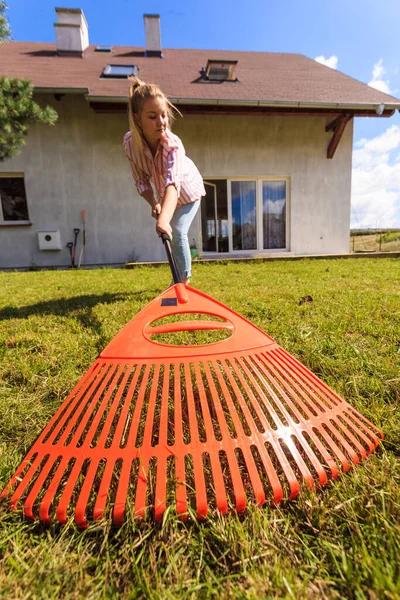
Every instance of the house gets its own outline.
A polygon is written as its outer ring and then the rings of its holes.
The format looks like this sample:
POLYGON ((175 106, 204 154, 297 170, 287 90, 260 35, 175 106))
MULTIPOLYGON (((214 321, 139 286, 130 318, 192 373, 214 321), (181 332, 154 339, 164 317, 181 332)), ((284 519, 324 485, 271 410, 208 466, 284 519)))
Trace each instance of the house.
POLYGON ((164 250, 156 235, 147 203, 137 193, 121 143, 128 126, 127 111, 128 75, 137 73, 143 80, 158 83, 182 114, 172 129, 182 138, 188 155, 196 163, 206 182, 207 193, 190 236, 205 257, 251 256, 263 254, 311 255, 349 252, 353 117, 389 118, 400 105, 400 101, 302 55, 279 53, 162 49, 159 15, 144 15, 147 48, 89 45, 88 25, 82 10, 56 8, 55 43, 7 42, 0 47, 0 72, 9 77, 29 78, 34 84, 36 101, 42 106, 49 104, 60 114, 56 126, 31 126, 23 153, 0 164, 0 268, 68 266, 71 260, 66 244, 74 241, 74 228, 81 230, 77 235, 77 255, 82 244, 82 210, 86 211, 86 245, 83 257, 85 265, 122 264, 131 260, 150 261, 165 260, 164 250))

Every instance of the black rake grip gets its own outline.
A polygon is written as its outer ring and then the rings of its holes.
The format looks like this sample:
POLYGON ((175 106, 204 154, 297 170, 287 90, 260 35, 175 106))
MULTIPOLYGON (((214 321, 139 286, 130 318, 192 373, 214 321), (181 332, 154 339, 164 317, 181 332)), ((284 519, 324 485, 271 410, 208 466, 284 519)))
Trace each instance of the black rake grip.
POLYGON ((163 233, 161 237, 165 247, 169 264, 173 278, 175 284, 181 283, 181 279, 179 273, 172 251, 170 242, 171 240, 167 234, 163 233))

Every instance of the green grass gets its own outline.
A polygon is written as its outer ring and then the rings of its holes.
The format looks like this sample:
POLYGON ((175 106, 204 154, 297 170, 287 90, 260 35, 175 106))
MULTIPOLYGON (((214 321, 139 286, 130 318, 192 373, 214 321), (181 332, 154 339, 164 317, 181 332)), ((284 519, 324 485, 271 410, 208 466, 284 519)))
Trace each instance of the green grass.
MULTIPOLYGON (((128 520, 119 531, 102 522, 80 532, 73 525, 48 527, 25 520, 20 512, 10 513, 4 505, 0 513, 0 590, 3 598, 128 598, 175 599, 220 598, 267 599, 296 598, 344 598, 374 600, 400 598, 400 407, 400 259, 357 259, 235 264, 199 264, 194 267, 193 285, 221 301, 254 322, 383 430, 386 439, 368 460, 319 492, 303 491, 297 499, 278 508, 248 509, 243 515, 211 516, 203 523, 191 520, 185 525, 167 511, 161 526, 128 520), (300 302, 307 295, 312 301, 300 302)), ((4 485, 45 425, 77 381, 124 324, 167 286, 171 278, 167 268, 137 268, 130 270, 56 271, 0 274, 0 482, 4 485)))

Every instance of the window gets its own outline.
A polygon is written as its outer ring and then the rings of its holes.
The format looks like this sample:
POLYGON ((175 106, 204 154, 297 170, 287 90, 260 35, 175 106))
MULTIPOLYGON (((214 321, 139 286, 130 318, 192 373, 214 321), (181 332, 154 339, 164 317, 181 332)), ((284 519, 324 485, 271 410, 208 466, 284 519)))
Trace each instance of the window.
POLYGON ((201 217, 203 248, 203 252, 233 252, 249 253, 289 249, 287 205, 288 200, 289 178, 276 179, 261 177, 252 178, 224 179, 205 179, 204 183, 207 195, 201 201, 201 217))
POLYGON ((207 66, 205 70, 205 78, 211 81, 237 81, 235 73, 235 69, 238 61, 230 61, 208 60, 207 66))
POLYGON ((122 79, 131 76, 137 76, 139 72, 139 68, 135 65, 120 65, 110 64, 105 67, 102 75, 103 77, 112 78, 118 78, 122 79))
POLYGON ((29 218, 24 181, 23 175, 0 175, 0 222, 7 224, 20 224, 29 222, 29 218))

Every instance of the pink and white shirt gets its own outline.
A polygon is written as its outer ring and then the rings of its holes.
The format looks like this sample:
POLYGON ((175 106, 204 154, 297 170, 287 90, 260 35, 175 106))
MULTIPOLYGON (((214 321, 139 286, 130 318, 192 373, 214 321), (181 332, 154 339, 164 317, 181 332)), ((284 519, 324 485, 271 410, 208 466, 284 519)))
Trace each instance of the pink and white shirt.
POLYGON ((154 187, 160 203, 163 199, 166 186, 173 184, 177 190, 178 198, 178 206, 196 201, 206 194, 202 178, 196 166, 186 155, 185 150, 180 138, 167 129, 159 145, 154 158, 145 140, 143 140, 143 150, 135 152, 130 131, 125 134, 123 143, 126 155, 130 163, 133 177, 139 194, 146 190, 153 191, 151 183, 154 187))

